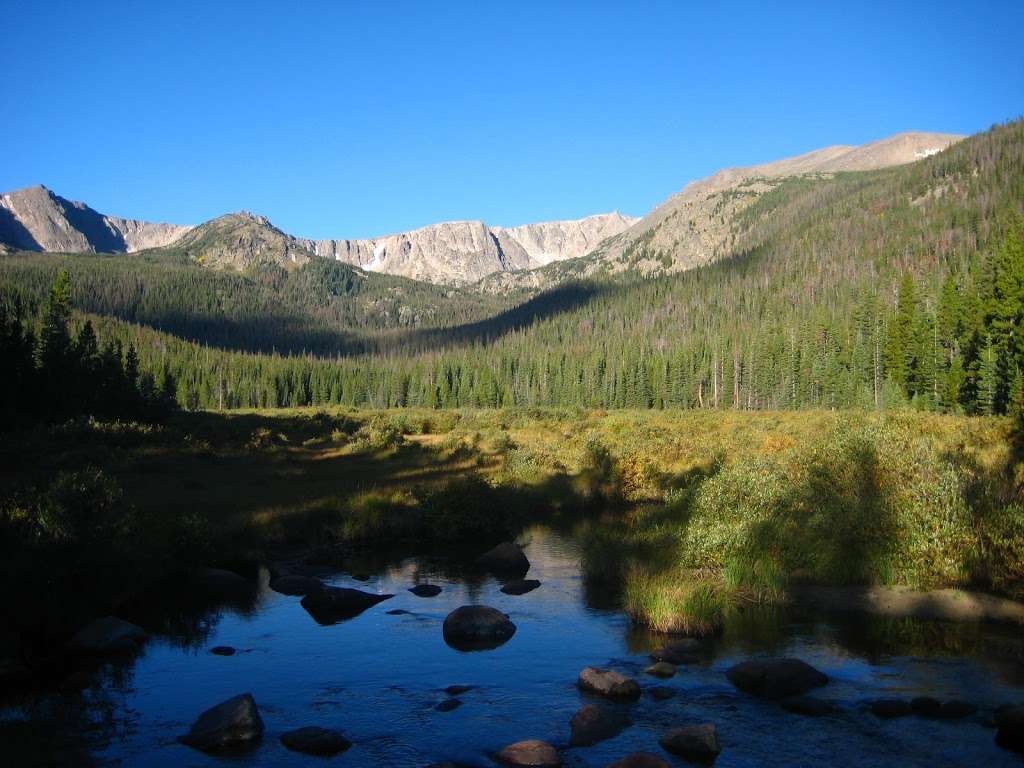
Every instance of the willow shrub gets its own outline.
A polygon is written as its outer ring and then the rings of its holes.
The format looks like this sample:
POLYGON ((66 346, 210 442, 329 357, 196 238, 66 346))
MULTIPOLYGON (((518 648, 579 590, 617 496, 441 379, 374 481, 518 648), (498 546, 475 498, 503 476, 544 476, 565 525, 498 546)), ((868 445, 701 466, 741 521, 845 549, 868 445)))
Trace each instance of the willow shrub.
MULTIPOLYGON (((779 456, 750 458, 731 464, 701 484, 688 509, 678 509, 680 557, 689 567, 738 567, 758 563, 764 569, 823 583, 898 583, 922 588, 962 584, 972 580, 985 553, 981 551, 977 512, 968 506, 965 490, 971 478, 932 441, 920 437, 904 419, 894 418, 869 423, 842 422, 831 433, 779 456)), ((998 564, 989 564, 988 572, 1000 571, 998 564)), ((996 547, 988 554, 998 556, 996 547)))

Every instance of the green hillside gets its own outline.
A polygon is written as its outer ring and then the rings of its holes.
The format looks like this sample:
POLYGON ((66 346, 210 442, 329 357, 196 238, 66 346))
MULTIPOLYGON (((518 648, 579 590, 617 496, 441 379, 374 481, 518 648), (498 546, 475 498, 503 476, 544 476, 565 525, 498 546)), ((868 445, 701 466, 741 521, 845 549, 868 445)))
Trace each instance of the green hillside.
POLYGON ((1019 218, 1024 209, 1024 123, 1018 121, 987 131, 915 164, 880 171, 793 178, 755 202, 731 223, 737 252, 717 263, 671 277, 567 284, 511 307, 510 301, 361 273, 333 263, 312 261, 300 269, 241 277, 180 263, 151 262, 125 281, 131 258, 11 256, 0 261, 0 278, 8 295, 15 289, 39 296, 58 265, 71 265, 78 309, 134 322, 101 322, 98 332, 134 342, 145 370, 172 372, 181 402, 193 406, 260 407, 330 403, 379 406, 524 406, 764 408, 881 407, 909 402, 926 409, 990 413, 1010 409, 1020 385, 1024 348, 1019 338, 1024 302, 1024 258, 1019 218), (241 354, 208 347, 253 351, 306 351, 322 357, 241 354))

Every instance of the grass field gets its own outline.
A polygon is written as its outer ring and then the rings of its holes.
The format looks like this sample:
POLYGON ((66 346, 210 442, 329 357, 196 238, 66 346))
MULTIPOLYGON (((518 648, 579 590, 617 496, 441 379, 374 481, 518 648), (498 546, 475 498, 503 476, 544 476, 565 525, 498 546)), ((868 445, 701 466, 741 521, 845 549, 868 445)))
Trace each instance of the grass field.
POLYGON ((613 586, 636 621, 663 630, 708 630, 732 604, 777 600, 789 582, 904 584, 922 588, 967 585, 1018 595, 1024 566, 1024 516, 1016 490, 1020 471, 1008 419, 952 417, 919 413, 621 411, 363 411, 343 409, 179 414, 161 426, 82 423, 26 434, 5 443, 2 475, 7 569, 29 568, 81 549, 134 562, 135 573, 154 574, 187 564, 235 564, 283 547, 445 542, 509 537, 530 521, 564 525, 585 541, 587 577, 613 586))

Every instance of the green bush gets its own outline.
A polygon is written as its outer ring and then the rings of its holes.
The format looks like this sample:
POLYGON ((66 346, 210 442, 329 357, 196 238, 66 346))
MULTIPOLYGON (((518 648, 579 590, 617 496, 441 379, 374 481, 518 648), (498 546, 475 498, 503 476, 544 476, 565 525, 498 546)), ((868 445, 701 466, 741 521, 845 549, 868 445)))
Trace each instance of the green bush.
POLYGON ((419 500, 426 537, 443 541, 495 541, 509 537, 515 531, 517 516, 503 500, 498 491, 479 475, 474 474, 454 479, 441 486, 421 493, 419 500))

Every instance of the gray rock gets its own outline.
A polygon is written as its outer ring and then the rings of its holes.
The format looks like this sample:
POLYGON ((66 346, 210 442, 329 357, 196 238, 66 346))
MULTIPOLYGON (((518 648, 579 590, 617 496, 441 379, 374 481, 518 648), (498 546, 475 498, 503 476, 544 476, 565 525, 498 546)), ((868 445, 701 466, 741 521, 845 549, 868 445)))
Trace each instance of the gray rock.
POLYGON ((827 676, 800 660, 785 658, 745 661, 729 669, 726 674, 731 683, 740 690, 766 699, 779 699, 802 694, 816 687, 825 686, 828 682, 827 676))
POLYGON ((140 627, 112 616, 108 616, 92 622, 77 633, 68 643, 68 649, 73 653, 101 655, 121 653, 138 648, 148 637, 147 633, 140 627))
POLYGON ((477 563, 480 567, 496 573, 516 576, 520 578, 526 574, 530 567, 529 561, 521 549, 512 542, 501 543, 478 558, 477 563))
POLYGON ((292 596, 304 596, 318 590, 322 589, 324 585, 320 580, 313 577, 290 574, 280 576, 271 580, 269 584, 270 588, 281 594, 292 596))
POLYGON ((721 751, 716 729, 713 724, 702 724, 679 727, 672 729, 661 738, 659 742, 664 749, 672 754, 691 760, 701 762, 713 762, 721 751))
POLYGON ((452 611, 446 618, 443 625, 443 635, 446 643, 459 650, 486 650, 496 648, 509 640, 516 633, 516 626, 507 615, 491 607, 482 605, 467 605, 452 611))
POLYGON ((408 589, 408 591, 419 597, 426 598, 434 597, 442 593, 442 589, 440 586, 431 584, 420 584, 408 589))
POLYGON ((580 689, 586 692, 613 700, 628 701, 636 701, 641 696, 641 690, 636 681, 612 670, 590 667, 586 667, 579 675, 577 684, 580 689))
POLYGON ((614 737, 633 723, 627 715, 611 708, 590 704, 586 704, 578 710, 570 720, 571 735, 570 740, 570 746, 589 746, 614 737))
POLYGON ((351 746, 351 742, 338 731, 315 726, 308 726, 283 733, 280 737, 282 744, 289 750, 317 756, 331 756, 347 750, 351 746))
POLYGON ((609 765, 608 768, 671 768, 669 763, 657 755, 647 752, 640 752, 631 754, 609 765))
POLYGON ((246 693, 231 698, 203 712, 192 726, 188 734, 178 737, 180 742, 202 751, 211 752, 231 751, 247 749, 256 745, 262 737, 264 726, 257 707, 251 694, 246 693))
POLYGON ((353 618, 373 606, 394 596, 390 594, 374 594, 348 588, 326 587, 303 596, 301 604, 318 624, 328 625, 353 618))
POLYGON ((508 745, 496 755, 497 761, 505 765, 535 768, 560 768, 562 761, 558 752, 551 744, 538 740, 527 740, 508 745))
POLYGON ((538 588, 541 584, 540 580, 530 579, 520 579, 507 582, 502 587, 500 591, 505 594, 516 596, 522 595, 530 592, 538 588))

